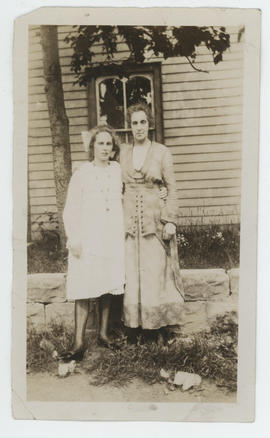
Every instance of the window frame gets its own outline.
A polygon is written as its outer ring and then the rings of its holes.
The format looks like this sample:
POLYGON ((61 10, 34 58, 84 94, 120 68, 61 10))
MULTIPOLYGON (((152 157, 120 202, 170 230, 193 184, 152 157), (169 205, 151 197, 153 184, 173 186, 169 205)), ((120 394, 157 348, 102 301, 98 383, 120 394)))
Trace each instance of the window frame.
MULTIPOLYGON (((153 90, 154 94, 153 98, 154 102, 155 126, 155 133, 156 141, 162 144, 164 140, 163 129, 163 120, 162 97, 161 65, 161 62, 153 62, 155 63, 136 64, 132 64, 127 67, 126 68, 127 73, 133 75, 140 74, 152 74, 153 78, 153 90)), ((88 107, 88 125, 89 129, 90 129, 97 125, 97 102, 96 83, 97 77, 92 77, 87 87, 88 107)), ((110 70, 110 68, 108 65, 107 72, 101 76, 105 78, 114 76, 110 70)))

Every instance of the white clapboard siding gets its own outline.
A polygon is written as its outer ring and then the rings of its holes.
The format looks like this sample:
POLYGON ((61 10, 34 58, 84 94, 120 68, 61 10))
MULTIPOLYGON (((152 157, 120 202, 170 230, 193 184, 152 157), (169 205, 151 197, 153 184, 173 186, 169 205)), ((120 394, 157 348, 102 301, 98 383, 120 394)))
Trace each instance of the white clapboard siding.
POLYGON ((173 156, 176 180, 178 188, 179 216, 179 224, 195 223, 227 223, 240 221, 241 169, 242 111, 243 77, 243 44, 236 44, 237 38, 235 33, 230 53, 224 54, 224 61, 217 65, 211 64, 211 57, 207 54, 205 46, 200 48, 200 54, 195 64, 197 68, 208 71, 208 73, 196 72, 187 64, 180 64, 176 58, 167 59, 162 66, 162 83, 165 144, 170 147, 173 156))
POLYGON ((36 163, 29 163, 28 166, 30 172, 33 171, 48 171, 53 170, 53 165, 52 160, 51 162, 47 162, 43 163, 44 162, 36 163))
POLYGON ((30 206, 47 206, 56 205, 56 197, 54 196, 47 196, 45 197, 30 197, 30 206))
POLYGON ((228 107, 221 106, 223 107, 202 108, 182 109, 168 109, 168 108, 164 111, 164 115, 163 120, 172 119, 178 120, 185 119, 194 119, 195 122, 198 123, 198 120, 203 120, 207 117, 225 117, 232 116, 230 117, 238 116, 242 115, 242 105, 236 105, 228 107))
POLYGON ((219 152, 241 151, 241 143, 236 142, 234 143, 232 142, 228 143, 222 142, 224 143, 211 143, 191 145, 184 145, 170 146, 170 150, 174 157, 174 161, 177 162, 177 155, 189 153, 187 154, 201 154, 201 155, 210 153, 219 152))
POLYGON ((188 126, 192 127, 197 126, 195 127, 202 126, 213 126, 217 125, 221 126, 225 125, 230 126, 237 124, 242 127, 242 115, 235 114, 233 115, 214 116, 208 117, 198 117, 194 120, 192 117, 188 118, 183 118, 185 117, 174 119, 164 119, 164 128, 179 127, 183 128, 188 126))
POLYGON ((29 174, 29 179, 31 183, 31 181, 42 180, 54 180, 54 172, 52 171, 42 171, 38 170, 40 171, 30 171, 29 174))
POLYGON ((50 145, 45 146, 41 145, 42 146, 36 145, 32 146, 29 146, 28 149, 29 160, 31 155, 44 154, 52 154, 52 146, 50 145))
POLYGON ((193 109, 210 108, 218 108, 233 107, 231 106, 238 107, 240 110, 242 107, 242 96, 233 96, 225 97, 221 97, 198 99, 195 98, 191 99, 182 100, 167 102, 163 102, 163 107, 164 111, 169 110, 193 109))
POLYGON ((189 189, 192 182, 192 186, 194 189, 207 188, 228 188, 239 187, 240 182, 240 178, 233 178, 229 179, 217 179, 219 180, 212 179, 206 180, 208 179, 192 180, 183 180, 179 181, 179 185, 180 191, 189 189))
POLYGON ((181 154, 174 156, 174 161, 175 165, 178 164, 186 163, 209 162, 217 162, 234 161, 241 160, 241 152, 239 151, 231 151, 227 152, 221 153, 212 152, 201 154, 202 153, 188 154, 181 154))
POLYGON ((166 138, 173 137, 177 137, 194 136, 198 135, 202 136, 211 135, 222 134, 220 135, 227 134, 232 134, 237 133, 241 134, 241 130, 242 128, 240 124, 230 124, 226 125, 199 126, 177 127, 164 128, 164 134, 166 138))
POLYGON ((188 171, 184 172, 183 171, 179 172, 176 173, 176 177, 179 182, 180 180, 179 186, 181 185, 181 181, 194 181, 196 180, 203 181, 204 179, 208 181, 210 180, 214 180, 216 181, 225 179, 229 181, 232 178, 239 178, 239 169, 225 169, 221 170, 221 169, 216 170, 210 169, 212 170, 207 170, 203 172, 203 175, 201 170, 195 171, 194 170, 189 172, 188 171))
MULTIPOLYGON (((48 118, 45 118, 43 119, 32 120, 31 123, 31 127, 34 128, 49 128, 50 130, 50 123, 48 118)), ((72 116, 74 117, 69 117, 69 126, 85 126, 85 118, 84 116, 78 117, 72 116)))
POLYGON ((241 96, 241 88, 239 91, 239 87, 235 87, 231 88, 211 89, 197 90, 199 89, 181 91, 167 92, 163 93, 162 97, 164 102, 168 102, 180 100, 209 99, 213 98, 230 97, 241 96))
POLYGON ((221 188, 213 187, 211 188, 207 188, 191 189, 193 188, 188 189, 184 189, 179 191, 179 195, 184 199, 198 198, 211 197, 215 198, 223 196, 231 196, 235 195, 239 196, 240 194, 240 188, 221 188))
POLYGON ((38 198, 38 199, 51 197, 55 198, 55 189, 46 187, 47 188, 38 188, 30 189, 30 195, 31 199, 34 198, 38 198))
POLYGON ((178 198, 178 202, 180 207, 206 207, 210 206, 217 207, 219 208, 223 206, 230 205, 232 206, 235 205, 239 208, 240 197, 238 196, 228 196, 226 197, 214 197, 206 198, 208 197, 200 198, 178 198))
POLYGON ((243 86, 243 82, 242 78, 230 79, 232 78, 219 80, 220 79, 212 80, 207 80, 208 78, 206 76, 204 81, 200 81, 183 83, 165 83, 163 86, 163 93, 170 92, 176 92, 180 91, 183 92, 193 90, 214 90, 232 88, 238 87, 239 89, 243 86))
POLYGON ((33 180, 29 181, 29 189, 53 188, 55 188, 55 183, 54 179, 47 179, 49 180, 44 179, 42 180, 33 180))
POLYGON ((222 143, 230 143, 241 142, 241 133, 234 133, 212 134, 206 135, 188 136, 184 137, 184 136, 166 137, 166 146, 185 145, 201 145, 221 142, 222 143))
MULTIPOLYGON (((239 27, 228 27, 227 31, 231 34, 231 48, 224 54, 222 63, 214 65, 212 58, 205 46, 200 47, 194 64, 197 69, 206 70, 208 73, 195 71, 184 57, 178 57, 165 59, 151 57, 148 62, 161 62, 161 92, 164 128, 164 143, 169 147, 173 157, 179 209, 179 224, 184 226, 192 223, 199 224, 240 222, 242 125, 243 56, 244 42, 237 42, 239 27)), ((56 199, 53 167, 52 144, 47 102, 44 88, 45 84, 39 26, 31 26, 29 34, 29 145, 28 153, 30 210, 32 222, 42 215, 45 224, 49 213, 56 213, 56 199)), ((74 169, 87 159, 87 155, 84 151, 80 132, 88 128, 88 113, 87 90, 75 83, 75 77, 70 68, 70 62, 73 51, 64 40, 69 32, 74 32, 73 26, 58 26, 59 51, 66 110, 69 120, 71 155, 74 169)), ((126 57, 128 53, 127 45, 119 41, 117 59, 126 57)), ((105 60, 102 44, 97 44, 94 49, 96 55, 95 60, 105 60)))
MULTIPOLYGON (((29 131, 29 135, 32 137, 37 137, 35 138, 42 137, 49 137, 51 136, 51 132, 50 128, 30 128, 29 131)), ((81 135, 81 132, 86 130, 88 129, 88 125, 86 121, 84 121, 84 124, 77 125, 77 124, 69 126, 69 130, 70 136, 78 134, 79 135, 81 135)))
POLYGON ((48 215, 52 213, 57 213, 57 210, 56 203, 51 205, 40 205, 42 206, 31 205, 31 201, 30 199, 31 211, 31 215, 39 214, 44 214, 48 215))
MULTIPOLYGON (((240 169, 241 167, 241 162, 240 160, 236 160, 234 161, 230 161, 200 162, 178 163, 177 162, 174 166, 176 175, 176 180, 179 172, 180 173, 184 171, 206 171, 213 170, 240 169)), ((204 176, 202 173, 202 177, 204 176)))
POLYGON ((29 159, 28 162, 32 164, 33 163, 49 163, 53 162, 53 158, 51 153, 47 153, 49 154, 33 154, 29 155, 29 159))

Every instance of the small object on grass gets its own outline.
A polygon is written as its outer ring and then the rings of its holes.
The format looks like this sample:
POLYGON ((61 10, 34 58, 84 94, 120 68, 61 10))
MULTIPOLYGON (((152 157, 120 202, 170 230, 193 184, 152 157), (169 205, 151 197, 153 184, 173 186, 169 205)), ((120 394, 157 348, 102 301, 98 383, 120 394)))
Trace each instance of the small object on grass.
POLYGON ((74 372, 76 367, 76 362, 77 361, 73 360, 70 362, 60 362, 58 366, 58 375, 61 377, 65 377, 74 372))
POLYGON ((69 368, 68 363, 64 363, 60 362, 58 366, 58 375, 61 377, 66 377, 69 373, 69 368))
POLYGON ((173 391, 175 391, 176 388, 175 388, 174 384, 170 383, 168 385, 168 390, 173 391))
POLYGON ((58 357, 58 353, 55 349, 52 354, 52 358, 55 359, 59 358, 58 357))
POLYGON ((168 380, 170 376, 170 374, 166 371, 163 369, 161 369, 160 372, 160 376, 165 379, 168 380))
POLYGON ((197 374, 190 373, 184 372, 177 372, 175 375, 174 379, 173 384, 178 386, 182 386, 182 390, 185 391, 192 387, 201 385, 201 377, 197 374))
POLYGON ((41 349, 48 352, 53 352, 53 351, 55 348, 52 342, 48 340, 43 338, 40 342, 39 344, 40 348, 41 349))
POLYGON ((171 339, 167 341, 167 344, 170 345, 176 342, 176 339, 171 339))
POLYGON ((76 362, 77 361, 73 360, 69 363, 69 371, 70 373, 74 373, 74 372, 76 368, 76 362))

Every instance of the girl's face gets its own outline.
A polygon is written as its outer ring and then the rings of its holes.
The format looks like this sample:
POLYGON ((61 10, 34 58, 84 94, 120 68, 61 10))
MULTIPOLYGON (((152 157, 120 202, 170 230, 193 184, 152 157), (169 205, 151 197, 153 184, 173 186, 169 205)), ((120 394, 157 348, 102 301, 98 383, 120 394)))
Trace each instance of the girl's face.
POLYGON ((138 111, 131 114, 131 128, 134 139, 137 143, 144 143, 145 141, 148 137, 149 127, 149 123, 146 115, 144 111, 138 111))
POLYGON ((111 136, 108 132, 101 132, 96 135, 96 137, 94 145, 94 157, 95 161, 99 162, 104 163, 109 161, 110 155, 113 149, 113 140, 111 136))

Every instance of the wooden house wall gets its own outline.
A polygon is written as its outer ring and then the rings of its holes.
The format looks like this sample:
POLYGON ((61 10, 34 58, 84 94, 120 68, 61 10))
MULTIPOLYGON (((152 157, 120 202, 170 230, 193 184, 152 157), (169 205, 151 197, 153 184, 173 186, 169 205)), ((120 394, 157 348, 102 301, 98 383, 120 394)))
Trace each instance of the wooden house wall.
MULTIPOLYGON (((161 62, 163 120, 164 128, 164 142, 170 149, 173 155, 178 192, 179 214, 179 224, 236 223, 240 221, 241 158, 242 104, 243 69, 243 42, 237 42, 238 28, 226 28, 231 36, 231 47, 220 64, 214 65, 206 48, 202 46, 195 66, 209 73, 194 71, 185 58, 154 59, 161 62)), ((30 212, 32 224, 40 217, 48 223, 48 213, 56 213, 56 201, 52 155, 52 147, 48 111, 44 86, 42 56, 39 27, 35 26, 29 29, 29 140, 28 154, 30 212)), ((59 48, 66 110, 70 124, 70 140, 73 164, 87 159, 81 140, 81 131, 88 130, 88 102, 87 89, 73 84, 74 77, 70 70, 70 63, 72 51, 63 40, 71 28, 67 26, 60 26, 58 30, 59 48)), ((123 44, 119 44, 119 56, 123 57, 127 47, 123 44)), ((97 45, 96 51, 101 53, 102 47, 97 45)))

